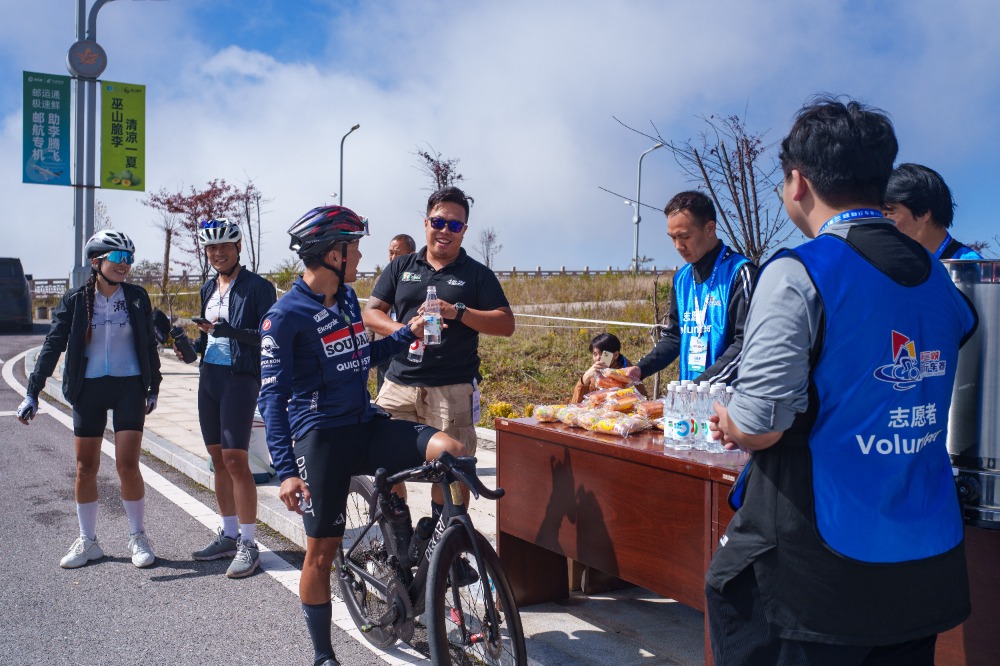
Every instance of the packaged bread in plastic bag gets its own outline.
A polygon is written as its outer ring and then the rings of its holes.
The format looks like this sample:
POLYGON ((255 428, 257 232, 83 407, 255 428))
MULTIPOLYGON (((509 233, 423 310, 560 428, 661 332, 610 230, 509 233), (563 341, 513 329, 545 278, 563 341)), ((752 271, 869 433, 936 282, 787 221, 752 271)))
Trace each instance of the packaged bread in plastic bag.
POLYGON ((557 415, 559 410, 567 406, 564 404, 556 404, 554 405, 542 405, 536 406, 533 412, 533 415, 536 420, 540 422, 554 422, 558 420, 557 415))
POLYGON ((595 384, 598 388, 623 388, 631 386, 637 383, 622 369, 608 368, 598 369, 595 384))
POLYGON ((635 413, 650 419, 658 418, 663 416, 663 400, 646 400, 636 404, 634 409, 635 413))

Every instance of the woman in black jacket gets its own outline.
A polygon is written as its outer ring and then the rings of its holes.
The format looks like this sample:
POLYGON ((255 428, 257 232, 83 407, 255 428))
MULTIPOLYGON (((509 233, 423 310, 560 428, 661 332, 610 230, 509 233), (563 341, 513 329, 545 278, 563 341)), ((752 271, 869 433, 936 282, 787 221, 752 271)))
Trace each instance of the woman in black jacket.
POLYGON ((51 327, 29 380, 26 398, 18 408, 17 416, 26 426, 38 410, 38 396, 64 350, 63 393, 73 409, 76 462, 75 495, 81 534, 60 563, 63 568, 76 568, 105 555, 96 537, 98 498, 97 476, 108 409, 113 411, 116 465, 122 488, 122 499, 130 526, 129 548, 133 564, 139 568, 151 565, 156 560, 144 529, 144 484, 138 464, 145 416, 155 409, 161 377, 159 359, 151 322, 152 310, 148 294, 141 286, 124 283, 134 259, 134 243, 123 233, 109 229, 98 232, 86 244, 86 254, 92 263, 92 273, 86 285, 68 292, 53 311, 51 327))

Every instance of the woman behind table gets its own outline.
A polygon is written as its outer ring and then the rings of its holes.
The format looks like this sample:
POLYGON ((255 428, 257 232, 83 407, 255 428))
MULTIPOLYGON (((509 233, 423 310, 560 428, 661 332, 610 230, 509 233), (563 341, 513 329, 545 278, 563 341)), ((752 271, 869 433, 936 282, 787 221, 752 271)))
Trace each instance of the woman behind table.
POLYGON ((52 324, 28 383, 27 394, 17 411, 18 419, 27 426, 38 410, 38 396, 64 350, 66 355, 63 377, 63 393, 73 409, 76 462, 75 493, 80 534, 60 563, 63 568, 76 568, 105 556, 96 536, 98 501, 97 476, 108 409, 113 411, 116 465, 121 484, 121 495, 130 526, 128 546, 133 564, 140 568, 150 566, 156 560, 144 528, 144 484, 138 464, 145 416, 155 410, 161 377, 159 359, 151 322, 151 304, 147 293, 142 287, 124 282, 134 261, 134 244, 126 234, 110 229, 98 232, 86 243, 86 255, 92 262, 92 274, 85 285, 67 293, 52 313, 52 324))
MULTIPOLYGON (((592 340, 589 347, 592 355, 593 364, 581 377, 577 382, 574 388, 571 403, 579 403, 585 395, 598 389, 596 382, 599 370, 609 367, 619 369, 630 365, 627 359, 621 352, 621 342, 615 335, 608 333, 601 333, 592 340), (602 356, 606 352, 612 354, 612 359, 610 363, 606 363, 602 356)), ((637 389, 645 396, 646 392, 642 384, 638 384, 637 389)))

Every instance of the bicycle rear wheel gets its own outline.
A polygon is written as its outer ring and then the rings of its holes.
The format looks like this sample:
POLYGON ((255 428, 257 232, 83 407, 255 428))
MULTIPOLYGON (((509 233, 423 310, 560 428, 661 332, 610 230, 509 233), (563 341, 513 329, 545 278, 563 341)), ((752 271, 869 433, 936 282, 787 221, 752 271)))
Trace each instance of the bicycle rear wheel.
POLYGON ((433 555, 427 585, 427 612, 425 616, 432 663, 438 664, 498 664, 519 666, 527 664, 526 650, 521 622, 510 585, 496 552, 482 534, 475 533, 478 548, 487 580, 478 580, 479 568, 469 535, 461 525, 453 525, 447 529, 433 555), (476 581, 463 585, 462 577, 468 580, 471 571, 477 571, 476 581), (492 618, 485 596, 489 594, 493 602, 492 618), (457 587, 452 583, 456 578, 460 581, 457 587))
MULTIPOLYGON (((354 622, 360 628, 364 625, 372 624, 386 612, 388 607, 385 595, 366 581, 348 565, 345 556, 357 540, 362 540, 350 556, 350 563, 363 570, 387 586, 395 574, 389 563, 381 521, 377 523, 362 537, 362 533, 370 521, 370 507, 373 507, 374 486, 367 477, 355 476, 351 481, 345 518, 346 526, 341 549, 335 558, 334 569, 342 598, 346 604, 354 622)), ((395 643, 396 637, 391 627, 383 628, 376 627, 361 634, 376 647, 385 648, 395 643)))

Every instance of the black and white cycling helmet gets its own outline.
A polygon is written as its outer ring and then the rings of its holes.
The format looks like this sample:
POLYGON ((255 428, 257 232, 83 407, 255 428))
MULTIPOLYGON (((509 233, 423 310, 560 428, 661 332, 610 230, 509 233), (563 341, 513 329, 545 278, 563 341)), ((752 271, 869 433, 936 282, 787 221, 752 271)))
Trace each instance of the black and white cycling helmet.
POLYGON ((94 234, 87 242, 85 248, 87 259, 103 257, 112 252, 119 251, 134 253, 135 249, 133 241, 124 233, 111 229, 104 229, 94 234))
POLYGON ((337 206, 327 206, 312 209, 290 227, 288 231, 291 238, 289 249, 296 251, 301 258, 322 256, 338 243, 349 243, 369 235, 367 220, 360 217, 353 211, 345 207, 337 206))
POLYGON ((235 243, 240 241, 242 237, 241 231, 238 224, 229 222, 226 218, 219 219, 205 220, 199 224, 198 235, 199 244, 203 247, 210 245, 226 243, 235 243))

